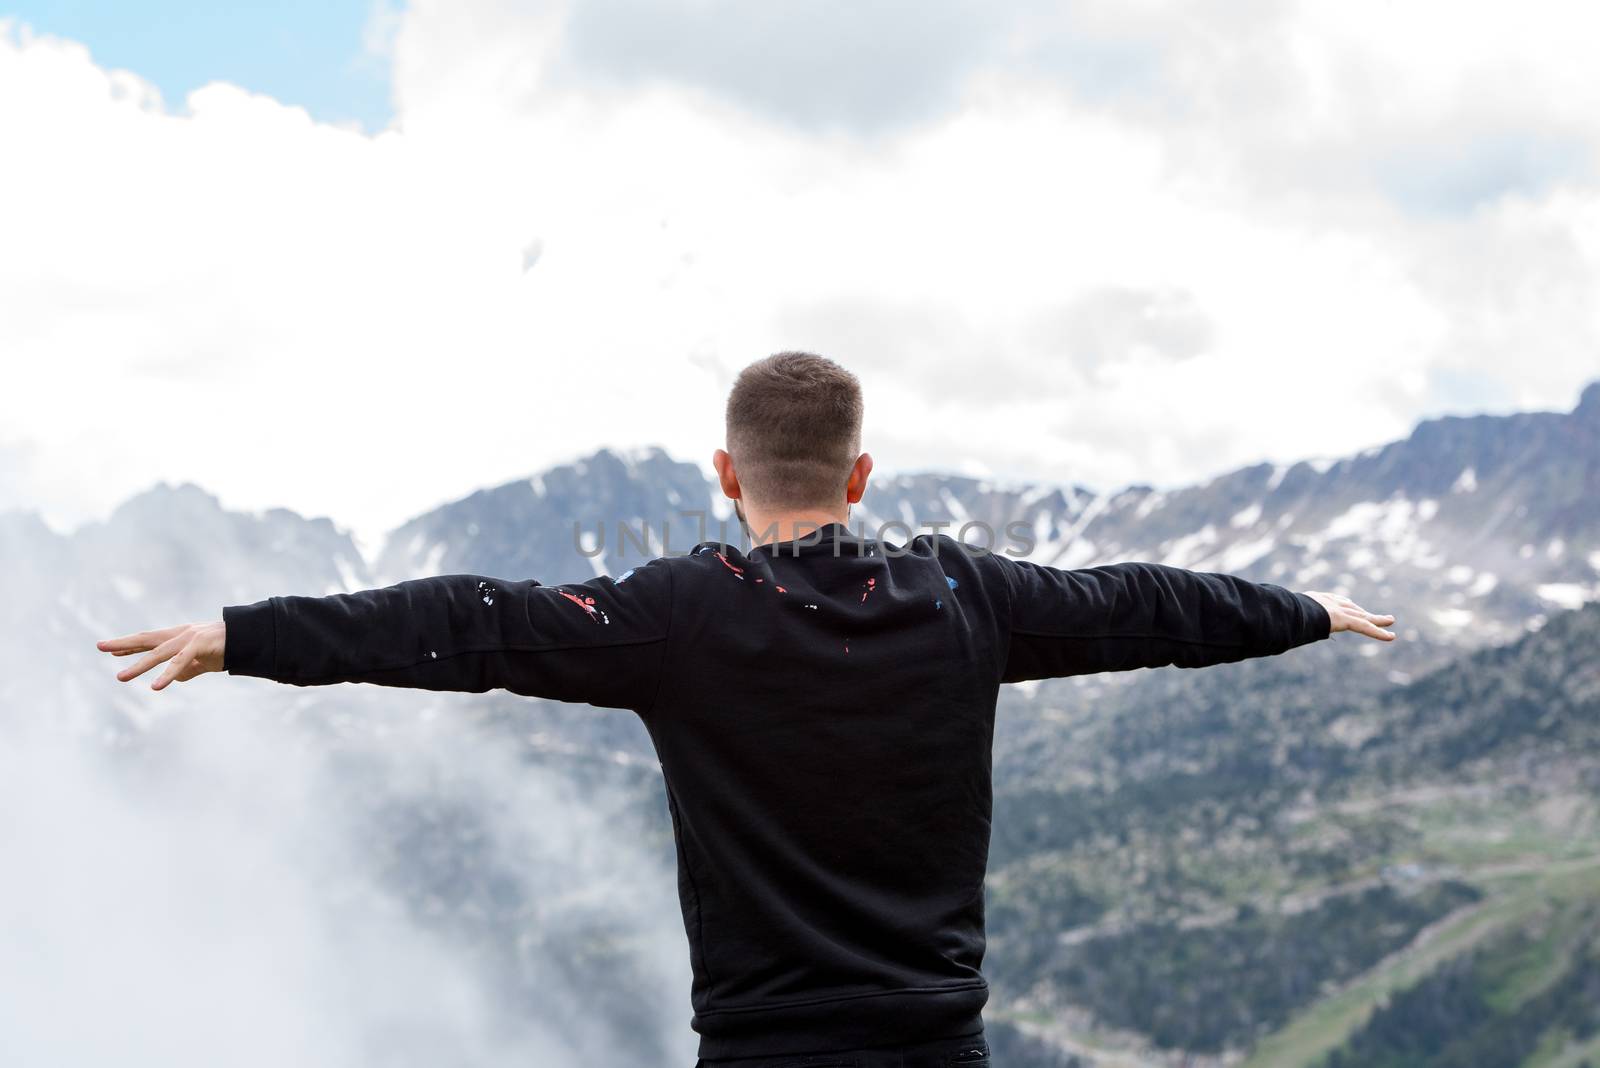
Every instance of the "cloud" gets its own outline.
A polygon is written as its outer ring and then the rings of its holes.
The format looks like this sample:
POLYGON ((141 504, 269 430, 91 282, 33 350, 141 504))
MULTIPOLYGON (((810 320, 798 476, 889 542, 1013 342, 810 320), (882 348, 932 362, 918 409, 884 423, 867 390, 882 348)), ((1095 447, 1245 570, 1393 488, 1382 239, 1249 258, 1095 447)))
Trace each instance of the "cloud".
POLYGON ((1082 294, 1056 309, 1043 313, 1037 325, 1036 346, 1046 352, 1056 352, 1084 366, 1098 367, 1151 356, 1160 361, 1185 359, 1204 351, 1211 343, 1213 325, 1197 305, 1192 294, 1181 290, 1145 290, 1122 287, 1107 287, 1082 294))
POLYGON ((1420 139, 1394 148, 1376 163, 1377 179, 1386 193, 1407 211, 1422 214, 1462 214, 1505 197, 1537 198, 1558 183, 1591 180, 1591 147, 1581 141, 1512 129, 1501 132, 1476 131, 1462 141, 1420 139))
POLYGON ((562 64, 553 74, 552 83, 566 88, 596 78, 631 87, 662 79, 707 88, 744 107, 754 108, 810 131, 844 128, 871 133, 928 119, 948 112, 958 101, 961 78, 983 58, 984 46, 1001 23, 989 6, 974 0, 932 0, 919 4, 910 18, 905 4, 882 0, 775 0, 757 5, 731 0, 674 0, 644 4, 633 0, 594 0, 572 6, 566 26, 562 64))
POLYGON ((36 447, 26 442, 10 442, 0 438, 0 512, 20 507, 24 501, 32 501, 39 489, 31 475, 32 454, 36 447))
POLYGON ((117 747, 50 728, 88 709, 0 709, 0 844, 9 860, 0 893, 10 967, 0 974, 0 1024, 9 1063, 187 1067, 219 1064, 303 1066, 579 1063, 611 1068, 691 1058, 694 1036, 682 1026, 689 974, 672 873, 643 848, 619 842, 605 812, 618 802, 591 782, 582 790, 522 761, 512 739, 473 727, 463 708, 433 724, 413 714, 423 704, 390 692, 365 728, 350 699, 318 706, 340 721, 336 730, 313 714, 301 725, 258 712, 221 678, 202 699, 156 714, 149 730, 117 747), (586 957, 561 944, 565 932, 580 938, 592 926, 624 948, 606 961, 606 945, 591 940, 586 957), (645 996, 618 1012, 615 992, 645 996), (600 959, 610 974, 589 975, 585 959, 600 959))
POLYGON ((807 346, 838 356, 864 375, 881 470, 976 462, 1016 477, 1179 484, 1245 463, 1355 450, 1406 433, 1414 421, 1478 396, 1512 407, 1565 407, 1594 366, 1600 196, 1592 169, 1600 91, 1588 76, 1581 14, 1550 8, 1511 25, 1489 8, 1408 4, 1375 35, 1353 7, 1043 1, 973 7, 949 0, 897 21, 887 6, 833 7, 419 0, 375 29, 376 49, 393 61, 396 124, 375 137, 316 123, 302 110, 220 83, 168 103, 133 74, 102 71, 79 45, 8 29, 0 46, 0 150, 30 165, 0 172, 0 198, 16 205, 0 255, 0 350, 17 372, 0 405, 11 438, 29 443, 56 522, 92 516, 158 479, 201 482, 235 509, 287 505, 377 534, 431 505, 596 447, 656 444, 698 458, 718 444, 722 396, 739 365, 778 349, 807 346))

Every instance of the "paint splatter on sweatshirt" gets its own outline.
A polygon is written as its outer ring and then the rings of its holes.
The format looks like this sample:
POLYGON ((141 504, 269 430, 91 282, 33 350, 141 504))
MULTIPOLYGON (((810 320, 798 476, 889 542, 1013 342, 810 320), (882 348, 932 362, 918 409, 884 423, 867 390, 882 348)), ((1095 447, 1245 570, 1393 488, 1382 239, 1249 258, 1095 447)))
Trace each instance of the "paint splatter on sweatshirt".
POLYGON ((809 537, 750 549, 705 542, 686 555, 657 558, 619 575, 557 585, 457 573, 325 597, 283 596, 226 608, 225 670, 302 686, 346 682, 476 692, 499 688, 518 694, 636 711, 649 731, 660 761, 677 849, 679 893, 692 966, 691 1019, 704 1059, 913 1042, 976 1031, 987 999, 983 894, 991 821, 991 744, 998 689, 1004 682, 1171 665, 1193 668, 1276 654, 1330 636, 1330 616, 1314 598, 1279 586, 1141 561, 1065 570, 975 550, 941 534, 880 543, 834 523, 809 537))

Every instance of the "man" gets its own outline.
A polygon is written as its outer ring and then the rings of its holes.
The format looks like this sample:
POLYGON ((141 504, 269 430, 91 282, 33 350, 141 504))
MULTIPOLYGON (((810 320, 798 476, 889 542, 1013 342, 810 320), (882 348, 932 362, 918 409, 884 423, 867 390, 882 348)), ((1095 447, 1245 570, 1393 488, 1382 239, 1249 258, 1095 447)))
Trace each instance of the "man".
POLYGON ((946 535, 917 535, 901 546, 849 530, 849 506, 863 497, 873 462, 859 450, 863 399, 853 374, 815 354, 784 351, 745 368, 727 398, 726 449, 713 454, 718 479, 754 542, 749 550, 707 541, 685 555, 653 559, 620 575, 558 585, 454 574, 328 597, 279 596, 222 610, 223 619, 101 641, 115 655, 147 654, 117 677, 127 681, 166 661, 154 689, 218 670, 302 686, 347 682, 478 692, 500 687, 518 694, 634 710, 647 727, 660 759, 677 850, 680 897, 693 972, 692 1003, 702 1065, 736 1066, 767 1056, 789 1063, 917 1066, 986 1065, 983 886, 990 836, 992 726, 1001 683, 1165 665, 1193 668, 1274 654, 1348 630, 1387 642, 1393 617, 1368 612, 1347 598, 1138 561, 1065 571, 965 545, 946 535))

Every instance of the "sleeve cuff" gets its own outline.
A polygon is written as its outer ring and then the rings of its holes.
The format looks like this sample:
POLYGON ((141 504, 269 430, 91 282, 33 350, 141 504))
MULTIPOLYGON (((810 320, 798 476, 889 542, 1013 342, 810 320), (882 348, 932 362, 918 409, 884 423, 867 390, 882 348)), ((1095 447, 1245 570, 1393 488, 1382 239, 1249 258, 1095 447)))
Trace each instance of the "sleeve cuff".
POLYGON ((1318 600, 1302 592, 1293 591, 1304 607, 1302 630, 1297 645, 1331 637, 1332 620, 1328 611, 1318 600))
POLYGON ((276 648, 276 625, 273 598, 268 598, 248 605, 225 606, 222 611, 225 626, 224 671, 229 674, 268 678, 275 678, 276 648))

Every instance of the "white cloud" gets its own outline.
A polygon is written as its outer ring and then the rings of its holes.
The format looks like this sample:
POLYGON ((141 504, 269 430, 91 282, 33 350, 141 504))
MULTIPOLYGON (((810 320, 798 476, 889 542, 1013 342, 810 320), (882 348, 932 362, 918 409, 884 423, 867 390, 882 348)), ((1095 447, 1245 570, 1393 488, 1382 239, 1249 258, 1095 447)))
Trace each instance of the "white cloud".
POLYGON ((8 960, 26 964, 0 971, 0 1028, 9 1064, 162 1066, 303 1066, 580 1063, 616 1068, 643 1044, 680 1063, 692 1055, 693 1037, 683 1025, 690 976, 672 874, 652 851, 604 833, 617 798, 531 767, 508 738, 472 727, 458 700, 433 722, 413 714, 425 703, 388 695, 381 732, 328 730, 326 715, 348 724, 354 703, 324 702, 309 733, 282 716, 256 714, 229 679, 151 715, 151 727, 126 749, 54 730, 25 708, 9 708, 0 732, 0 843, 9 861, 0 892, 8 960), (557 935, 589 919, 623 942, 614 983, 663 993, 619 1022, 573 968, 557 935), (512 951, 481 935, 514 922, 505 913, 511 900, 529 901, 525 937, 512 951), (432 871, 413 851, 449 859, 449 876, 432 871))
POLYGON ((0 200, 14 206, 0 250, 0 347, 11 381, 0 402, 7 439, 33 444, 31 482, 52 487, 45 507, 63 521, 95 514, 159 478, 198 480, 235 507, 288 506, 375 532, 439 501, 597 446, 657 443, 699 461, 718 443, 722 393, 737 366, 779 348, 814 347, 858 369, 868 388, 868 433, 882 470, 977 463, 1005 473, 1111 486, 1133 480, 1172 486, 1245 463, 1356 450, 1405 433, 1417 417, 1446 411, 1566 408, 1595 369, 1600 209, 1592 167, 1600 89, 1585 76, 1583 13, 1561 4, 1538 17, 1475 4, 1386 10, 1381 35, 1350 5, 1021 4, 993 11, 982 34, 946 36, 899 102, 876 97, 874 62, 905 67, 911 54, 844 48, 834 91, 810 95, 770 73, 811 73, 840 18, 779 35, 740 21, 735 39, 771 45, 771 66, 674 36, 644 78, 619 76, 619 57, 651 54, 619 21, 571 20, 565 4, 470 0, 386 14, 377 48, 393 56, 397 123, 375 138, 316 124, 300 111, 219 83, 165 106, 135 75, 102 71, 78 45, 0 32, 0 153, 29 165, 0 169, 0 200))

